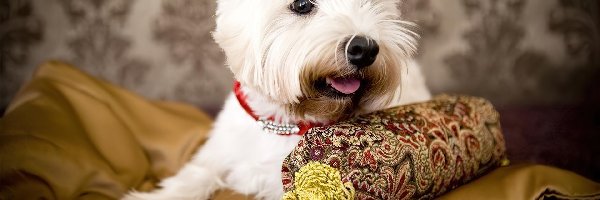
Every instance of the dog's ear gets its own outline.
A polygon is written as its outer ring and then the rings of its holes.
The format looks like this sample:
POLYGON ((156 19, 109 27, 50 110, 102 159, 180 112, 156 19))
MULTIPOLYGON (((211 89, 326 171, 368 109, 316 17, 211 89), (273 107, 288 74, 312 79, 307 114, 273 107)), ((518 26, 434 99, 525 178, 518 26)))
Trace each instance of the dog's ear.
POLYGON ((261 25, 261 21, 257 15, 256 5, 259 0, 217 0, 216 23, 216 27, 212 34, 215 41, 225 52, 227 60, 227 64, 235 76, 235 78, 243 83, 248 83, 247 77, 253 77, 259 56, 255 48, 259 46, 261 37, 256 36, 256 30, 262 29, 261 25))
POLYGON ((217 0, 216 21, 216 27, 212 34, 214 39, 226 53, 228 58, 233 55, 228 55, 232 53, 237 56, 244 56, 243 49, 239 49, 235 47, 247 47, 247 44, 242 44, 247 41, 240 37, 246 37, 244 31, 245 27, 250 21, 251 13, 245 10, 249 9, 244 5, 244 0, 217 0))

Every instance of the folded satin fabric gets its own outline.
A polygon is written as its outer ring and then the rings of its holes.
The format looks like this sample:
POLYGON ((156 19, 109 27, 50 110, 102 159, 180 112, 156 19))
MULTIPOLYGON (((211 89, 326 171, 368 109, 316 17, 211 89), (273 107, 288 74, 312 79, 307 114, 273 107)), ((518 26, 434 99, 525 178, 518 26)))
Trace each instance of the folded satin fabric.
POLYGON ((34 195, 48 199, 113 199, 118 198, 131 188, 142 190, 150 189, 160 179, 173 174, 187 161, 206 136, 212 121, 207 115, 188 105, 163 102, 150 102, 130 92, 89 76, 68 65, 58 62, 49 62, 39 68, 30 82, 23 88, 12 102, 0 123, 0 179, 2 196, 23 197, 34 195), (40 191, 33 193, 28 190, 40 191))
POLYGON ((541 199, 600 199, 600 184, 592 181, 572 172, 552 167, 532 164, 514 164, 514 165, 499 168, 467 184, 457 188, 438 199, 445 200, 484 199, 488 200, 518 200, 541 199))

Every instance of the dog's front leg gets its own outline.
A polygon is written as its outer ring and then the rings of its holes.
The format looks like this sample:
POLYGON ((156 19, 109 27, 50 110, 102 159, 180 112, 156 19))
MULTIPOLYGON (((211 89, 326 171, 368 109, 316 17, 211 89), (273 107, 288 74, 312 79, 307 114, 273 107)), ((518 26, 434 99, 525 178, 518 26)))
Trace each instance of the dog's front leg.
POLYGON ((161 188, 147 193, 133 192, 125 196, 124 200, 185 200, 200 200, 209 199, 216 190, 225 186, 221 178, 226 169, 221 162, 226 157, 221 149, 219 142, 221 135, 217 134, 217 136, 209 139, 201 149, 197 153, 192 160, 181 168, 176 175, 163 180, 158 184, 161 188))
POLYGON ((214 191, 223 186, 223 184, 219 176, 219 172, 208 167, 192 162, 185 165, 176 175, 163 180, 159 185, 162 188, 147 193, 139 192, 131 192, 122 199, 127 200, 168 200, 179 199, 183 200, 190 199, 208 199, 214 191))

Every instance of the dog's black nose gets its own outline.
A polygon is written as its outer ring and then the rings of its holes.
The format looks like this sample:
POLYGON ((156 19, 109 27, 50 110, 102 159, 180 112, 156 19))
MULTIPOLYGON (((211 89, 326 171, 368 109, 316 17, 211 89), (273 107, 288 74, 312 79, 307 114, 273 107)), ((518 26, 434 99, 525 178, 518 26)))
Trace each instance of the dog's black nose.
POLYGON ((369 38, 362 36, 356 36, 353 38, 351 38, 347 45, 346 54, 349 62, 359 68, 367 67, 373 64, 379 51, 379 47, 377 43, 373 40, 369 38))

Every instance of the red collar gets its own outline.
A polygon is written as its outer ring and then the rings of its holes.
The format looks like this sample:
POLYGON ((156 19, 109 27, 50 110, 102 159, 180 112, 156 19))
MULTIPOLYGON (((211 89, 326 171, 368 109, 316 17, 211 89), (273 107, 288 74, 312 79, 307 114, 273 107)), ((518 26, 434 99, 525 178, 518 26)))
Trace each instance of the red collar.
POLYGON ((273 116, 266 118, 259 118, 249 106, 246 100, 246 96, 241 90, 241 83, 238 81, 234 81, 234 92, 238 101, 247 113, 259 123, 264 130, 269 132, 273 132, 279 135, 302 135, 306 133, 309 129, 317 126, 321 126, 321 124, 312 123, 303 121, 298 122, 298 124, 282 124, 275 122, 274 118, 273 116))

